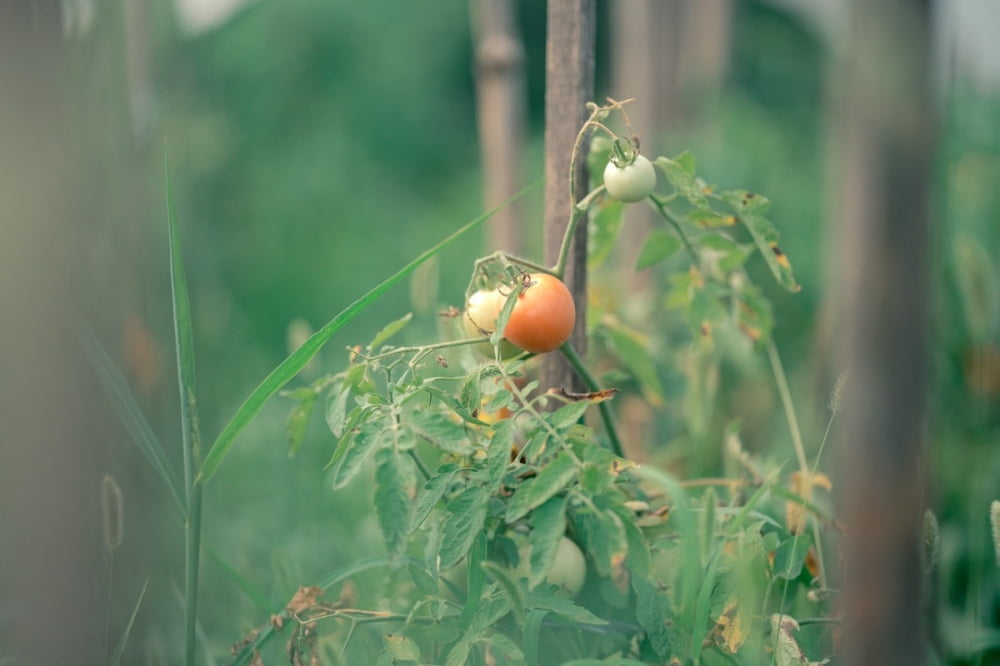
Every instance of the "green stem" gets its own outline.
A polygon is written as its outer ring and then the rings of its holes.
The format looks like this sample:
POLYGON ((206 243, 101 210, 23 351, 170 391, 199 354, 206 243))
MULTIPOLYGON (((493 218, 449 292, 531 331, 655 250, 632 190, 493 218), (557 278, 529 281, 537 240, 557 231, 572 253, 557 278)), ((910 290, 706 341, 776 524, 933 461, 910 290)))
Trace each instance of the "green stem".
POLYGON ((185 554, 185 605, 184 609, 185 629, 185 666, 194 666, 195 656, 199 572, 200 556, 202 484, 196 483, 191 487, 189 495, 188 516, 186 523, 185 554))
MULTIPOLYGON (((598 392, 602 390, 596 379, 590 372, 572 346, 567 341, 559 348, 563 354, 591 392, 598 392)), ((596 404, 603 420, 612 451, 619 457, 624 457, 623 449, 614 424, 610 408, 604 399, 596 404)))
POLYGON ((681 240, 696 266, 700 266, 700 258, 676 216, 654 195, 650 195, 649 199, 654 205, 662 217, 670 223, 681 240))
POLYGON ((597 196, 606 189, 603 184, 593 190, 578 203, 574 204, 569 222, 565 230, 556 264, 550 269, 545 270, 562 280, 564 276, 572 240, 580 221, 584 218, 590 206, 597 196))
POLYGON ((489 341, 489 337, 483 337, 481 338, 467 338, 456 340, 423 345, 401 347, 395 348, 374 356, 369 357, 359 353, 358 356, 369 362, 377 361, 394 355, 412 353, 422 353, 435 350, 476 344, 489 341))

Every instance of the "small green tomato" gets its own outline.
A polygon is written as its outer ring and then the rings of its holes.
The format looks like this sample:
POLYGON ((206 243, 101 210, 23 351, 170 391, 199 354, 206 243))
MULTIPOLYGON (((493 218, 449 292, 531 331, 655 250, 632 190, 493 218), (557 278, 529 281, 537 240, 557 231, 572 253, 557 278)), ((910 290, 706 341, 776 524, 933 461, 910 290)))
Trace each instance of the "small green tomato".
MULTIPOLYGON (((586 577, 586 561, 581 549, 571 540, 563 535, 558 544, 553 560, 544 578, 545 582, 559 586, 568 593, 571 597, 575 597, 583 587, 586 577)), ((530 557, 531 549, 529 544, 525 543, 519 549, 520 563, 515 571, 518 576, 525 577, 530 577, 530 557)))
POLYGON ((652 163, 642 155, 637 155, 632 163, 624 167, 618 167, 613 160, 608 162, 604 171, 604 184, 609 194, 615 198, 625 203, 634 203, 642 200, 651 194, 656 184, 656 174, 652 163))

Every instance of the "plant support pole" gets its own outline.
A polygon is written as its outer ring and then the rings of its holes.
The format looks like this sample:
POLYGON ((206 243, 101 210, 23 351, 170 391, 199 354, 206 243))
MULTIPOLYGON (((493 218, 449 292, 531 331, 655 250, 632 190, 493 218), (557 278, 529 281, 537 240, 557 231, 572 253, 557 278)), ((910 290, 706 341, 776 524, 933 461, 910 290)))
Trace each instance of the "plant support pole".
POLYGON ((925 419, 928 343, 928 266, 929 206, 935 126, 929 79, 929 1, 854 0, 850 42, 844 65, 838 138, 839 209, 832 218, 841 236, 836 275, 840 293, 840 358, 847 371, 839 446, 839 506, 846 528, 844 555, 844 663, 854 666, 920 665, 926 653, 921 608, 922 569, 919 549, 923 511, 925 419))
MULTIPOLYGON (((595 20, 595 0, 549 0, 547 14, 545 129, 545 179, 544 240, 545 264, 556 264, 566 226, 569 222, 575 202, 570 200, 570 178, 576 182, 574 190, 579 198, 588 192, 585 154, 587 149, 587 141, 581 148, 581 158, 576 160, 574 173, 569 173, 574 143, 581 127, 589 115, 586 105, 593 97, 595 20)), ((576 323, 570 343, 580 356, 586 349, 585 329, 586 293, 587 225, 584 219, 575 232, 564 281, 571 292, 577 306, 576 323)), ((543 362, 542 388, 561 387, 571 391, 583 391, 584 386, 562 354, 548 354, 543 362)))

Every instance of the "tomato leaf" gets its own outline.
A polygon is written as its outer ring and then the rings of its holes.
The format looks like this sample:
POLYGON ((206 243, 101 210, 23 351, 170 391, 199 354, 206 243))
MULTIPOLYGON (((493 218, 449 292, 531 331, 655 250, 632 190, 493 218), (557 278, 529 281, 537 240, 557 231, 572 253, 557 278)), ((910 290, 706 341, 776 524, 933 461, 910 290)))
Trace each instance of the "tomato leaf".
POLYGON ((661 156, 654 161, 654 165, 660 168, 665 174, 670 182, 685 199, 694 207, 700 209, 709 209, 708 203, 701 187, 692 173, 686 168, 693 165, 682 153, 676 160, 661 156))
POLYGON ((345 433, 339 442, 330 463, 334 467, 333 478, 333 489, 343 488, 355 477, 371 454, 385 441, 384 431, 373 424, 367 424, 356 433, 345 433))
POLYGON ((570 455, 563 451, 558 454, 552 461, 541 470, 535 478, 528 479, 521 484, 510 501, 506 515, 506 522, 512 523, 526 515, 532 510, 565 488, 575 477, 577 473, 576 463, 570 455))
POLYGON ((543 580, 552 564, 557 547, 565 532, 566 526, 565 512, 568 499, 564 496, 556 496, 551 498, 539 506, 532 512, 530 520, 532 530, 529 536, 530 550, 530 575, 529 579, 532 585, 536 585, 543 580))
POLYGON ((380 450, 376 456, 375 487, 375 508, 390 555, 399 555, 405 546, 411 520, 412 498, 410 488, 412 481, 412 471, 408 464, 410 460, 391 447, 380 450))
POLYGON ((501 479, 509 464, 513 445, 512 423, 508 419, 495 424, 494 431, 487 453, 487 467, 489 475, 490 488, 494 489, 499 486, 501 479))
POLYGON ((482 530, 486 517, 486 508, 489 497, 485 489, 477 486, 470 486, 448 503, 447 507, 448 517, 443 521, 442 536, 439 550, 440 568, 444 570, 452 567, 467 554, 477 534, 482 530))
POLYGON ((665 230, 657 229, 649 233, 640 249, 635 268, 639 270, 652 266, 668 258, 678 251, 682 246, 680 239, 674 234, 665 230))
POLYGON ((408 427, 423 437, 430 443, 443 451, 458 455, 465 455, 471 453, 471 448, 468 437, 462 424, 454 422, 441 413, 427 410, 417 410, 408 414, 405 422, 408 427))
POLYGON ((458 470, 458 466, 453 464, 447 464, 440 467, 435 475, 427 481, 417 500, 413 517, 410 528, 411 532, 419 527, 448 490, 458 470))
POLYGON ((415 661, 420 662, 420 649, 416 642, 412 639, 402 634, 387 634, 383 636, 384 647, 392 656, 394 660, 415 661))
POLYGON ((565 596, 565 592, 555 585, 543 583, 528 593, 526 600, 527 606, 532 609, 543 609, 551 612, 571 622, 577 622, 583 624, 600 625, 608 623, 598 617, 584 607, 580 606, 565 596))
POLYGON ((335 437, 340 438, 343 433, 347 410, 347 402, 351 392, 351 386, 346 381, 342 385, 338 384, 333 385, 328 393, 325 414, 325 419, 331 432, 335 437))
POLYGON ((778 284, 792 292, 797 292, 802 288, 795 280, 790 262, 778 245, 779 235, 773 224, 760 214, 768 207, 769 203, 765 197, 742 190, 724 192, 721 197, 736 212, 753 239, 778 284))
POLYGON ((647 636, 656 654, 664 661, 670 658, 673 652, 673 640, 669 628, 675 621, 666 595, 655 587, 652 583, 642 578, 634 578, 632 586, 636 593, 636 618, 646 631, 647 636))
POLYGON ((406 315, 388 324, 378 332, 369 345, 372 350, 377 349, 403 329, 412 320, 413 314, 408 312, 406 315))
POLYGON ((520 587, 513 577, 510 569, 490 561, 484 561, 481 568, 495 581, 499 589, 508 602, 518 625, 523 627, 525 618, 525 601, 520 587))

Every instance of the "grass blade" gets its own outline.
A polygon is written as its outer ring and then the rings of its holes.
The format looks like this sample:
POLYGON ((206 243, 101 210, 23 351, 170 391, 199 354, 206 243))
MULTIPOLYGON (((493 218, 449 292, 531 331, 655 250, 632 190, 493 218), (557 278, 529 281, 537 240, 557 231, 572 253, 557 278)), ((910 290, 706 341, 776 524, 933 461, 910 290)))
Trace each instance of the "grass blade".
POLYGON ((457 239, 480 225, 503 207, 516 200, 538 185, 534 184, 523 190, 492 210, 472 220, 435 245, 425 251, 394 274, 352 303, 322 327, 281 363, 264 379, 243 403, 219 435, 206 455, 198 474, 197 482, 204 483, 208 481, 231 449, 237 437, 261 410, 268 399, 299 373, 330 338, 379 297, 425 262, 457 239))
POLYGON ((132 629, 146 590, 148 585, 148 578, 144 584, 126 627, 121 638, 116 646, 109 663, 113 666, 120 664, 123 653, 132 629))
POLYGON ((134 395, 131 391, 126 380, 119 369, 91 330, 83 328, 78 334, 81 345, 102 382, 115 410, 136 446, 152 466, 166 486, 182 519, 186 518, 187 510, 180 482, 166 454, 149 423, 143 414, 134 395))
POLYGON ((169 164, 165 160, 165 181, 170 264, 171 290, 180 395, 185 486, 189 494, 193 485, 194 461, 200 454, 200 446, 196 406, 194 348, 190 300, 181 252, 181 247, 172 197, 169 164))
POLYGON ((170 263, 171 295, 174 322, 182 430, 182 445, 184 476, 187 504, 187 519, 185 527, 185 666, 193 666, 195 657, 200 557, 200 546, 202 486, 194 484, 194 469, 200 454, 200 441, 196 405, 193 329, 191 320, 190 301, 184 269, 180 241, 172 198, 169 163, 165 155, 164 162, 170 263))

